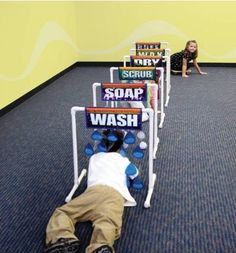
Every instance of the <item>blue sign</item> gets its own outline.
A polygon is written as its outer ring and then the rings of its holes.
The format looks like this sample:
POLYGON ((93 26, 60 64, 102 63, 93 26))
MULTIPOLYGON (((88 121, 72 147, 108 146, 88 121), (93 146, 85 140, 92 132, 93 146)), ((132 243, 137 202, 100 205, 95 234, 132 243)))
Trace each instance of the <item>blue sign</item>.
POLYGON ((124 129, 131 129, 140 130, 142 127, 142 110, 138 108, 113 108, 93 107, 89 107, 85 109, 86 119, 86 123, 88 128, 95 128, 124 129))

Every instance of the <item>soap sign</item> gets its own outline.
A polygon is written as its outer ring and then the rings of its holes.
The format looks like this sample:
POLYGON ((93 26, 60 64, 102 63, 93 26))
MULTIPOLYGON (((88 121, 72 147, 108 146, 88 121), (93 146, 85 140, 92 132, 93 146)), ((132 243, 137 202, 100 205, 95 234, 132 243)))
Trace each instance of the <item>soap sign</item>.
POLYGON ((151 67, 120 67, 119 70, 119 79, 122 80, 155 80, 156 78, 156 73, 155 68, 151 67))
POLYGON ((123 84, 125 83, 103 83, 101 86, 101 96, 102 101, 146 101, 147 97, 147 87, 145 83, 123 84))
POLYGON ((86 123, 88 128, 104 128, 119 129, 117 128, 124 129, 135 129, 140 130, 142 126, 142 110, 138 108, 113 108, 93 107, 89 107, 85 109, 86 117, 86 123))

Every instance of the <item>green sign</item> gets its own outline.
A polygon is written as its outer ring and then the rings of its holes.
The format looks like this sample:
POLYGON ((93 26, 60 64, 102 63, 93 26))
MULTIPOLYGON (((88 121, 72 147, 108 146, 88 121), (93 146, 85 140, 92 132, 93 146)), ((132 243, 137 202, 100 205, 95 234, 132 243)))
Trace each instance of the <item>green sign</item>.
POLYGON ((155 68, 145 67, 120 67, 119 70, 119 79, 122 80, 156 80, 156 72, 155 68))

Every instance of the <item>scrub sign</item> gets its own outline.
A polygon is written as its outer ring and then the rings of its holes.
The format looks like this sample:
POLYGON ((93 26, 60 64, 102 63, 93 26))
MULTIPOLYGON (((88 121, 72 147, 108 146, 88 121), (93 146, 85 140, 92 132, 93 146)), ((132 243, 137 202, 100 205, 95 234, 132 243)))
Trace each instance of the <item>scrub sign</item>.
POLYGON ((85 109, 87 127, 90 128, 106 128, 119 129, 117 128, 124 129, 133 129, 140 130, 142 125, 142 110, 138 108, 111 108, 93 107, 89 107, 85 109))
POLYGON ((120 67, 119 70, 119 79, 122 80, 156 80, 156 73, 155 68, 151 67, 120 67))
POLYGON ((103 83, 101 86, 101 92, 102 100, 105 101, 145 101, 147 97, 147 86, 143 83, 126 84, 120 83, 114 84, 116 83, 103 83))

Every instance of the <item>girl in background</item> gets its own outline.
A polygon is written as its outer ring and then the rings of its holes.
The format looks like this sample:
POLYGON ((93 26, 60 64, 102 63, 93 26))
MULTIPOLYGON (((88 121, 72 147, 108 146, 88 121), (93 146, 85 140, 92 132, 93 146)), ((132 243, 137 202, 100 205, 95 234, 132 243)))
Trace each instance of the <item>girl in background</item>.
POLYGON ((185 49, 172 55, 171 56, 171 73, 174 74, 182 74, 182 77, 187 78, 189 73, 191 73, 191 71, 189 68, 189 62, 193 60, 193 64, 198 72, 199 74, 204 75, 208 73, 201 71, 201 70, 196 60, 198 56, 198 46, 196 41, 195 40, 191 40, 186 43, 185 49))

